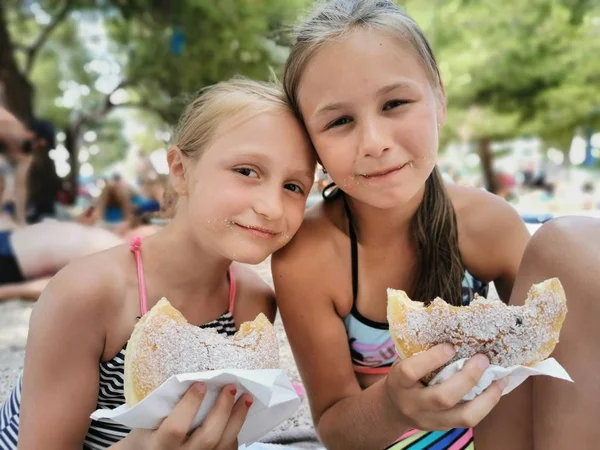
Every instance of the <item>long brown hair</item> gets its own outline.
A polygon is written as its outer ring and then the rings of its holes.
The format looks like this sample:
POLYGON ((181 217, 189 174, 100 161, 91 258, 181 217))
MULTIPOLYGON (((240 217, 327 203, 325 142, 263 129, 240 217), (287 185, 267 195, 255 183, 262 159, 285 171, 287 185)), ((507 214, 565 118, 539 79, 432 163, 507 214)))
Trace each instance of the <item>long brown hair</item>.
MULTIPOLYGON (((309 60, 325 45, 333 40, 341 38, 359 27, 383 31, 409 44, 419 58, 435 91, 439 102, 445 102, 444 91, 436 60, 427 40, 416 23, 391 0, 331 0, 318 3, 311 13, 296 29, 296 41, 292 48, 284 69, 283 83, 285 91, 298 116, 302 120, 298 95, 298 90, 303 72, 309 60)), ((425 184, 424 197, 412 220, 410 233, 417 250, 417 273, 411 297, 427 302, 438 296, 454 305, 462 305, 462 280, 464 276, 464 268, 458 245, 458 235, 455 211, 446 191, 439 169, 435 167, 425 184)))

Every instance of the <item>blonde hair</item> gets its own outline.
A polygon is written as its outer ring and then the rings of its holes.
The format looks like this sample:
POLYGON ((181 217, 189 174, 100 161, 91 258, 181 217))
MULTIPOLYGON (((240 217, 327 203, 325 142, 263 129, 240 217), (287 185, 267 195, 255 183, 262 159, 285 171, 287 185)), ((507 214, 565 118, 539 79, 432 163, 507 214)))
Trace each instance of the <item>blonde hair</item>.
POLYGON ((188 157, 199 157, 214 138, 220 124, 241 114, 249 114, 256 115, 264 112, 281 111, 292 111, 280 86, 273 82, 261 82, 241 77, 237 77, 232 79, 215 84, 201 90, 197 98, 188 105, 179 121, 174 133, 173 143, 188 157))
POLYGON ((308 15, 295 29, 295 41, 285 65, 283 81, 284 89, 297 114, 301 117, 299 105, 298 92, 300 81, 307 64, 322 47, 335 40, 342 39, 357 29, 377 30, 407 42, 421 61, 439 101, 444 102, 444 91, 436 59, 425 36, 414 20, 407 15, 391 0, 330 0, 328 1, 319 1, 308 15))

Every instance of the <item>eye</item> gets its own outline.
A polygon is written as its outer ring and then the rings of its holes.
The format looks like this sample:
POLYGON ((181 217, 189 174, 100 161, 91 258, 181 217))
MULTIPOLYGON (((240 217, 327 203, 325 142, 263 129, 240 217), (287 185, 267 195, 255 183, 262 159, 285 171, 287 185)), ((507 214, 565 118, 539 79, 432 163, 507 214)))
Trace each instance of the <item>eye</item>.
POLYGON ((383 106, 383 110, 385 111, 390 110, 408 103, 410 103, 406 100, 393 100, 388 102, 383 106))
POLYGON ((284 188, 293 192, 298 193, 304 195, 304 191, 302 187, 297 184, 291 183, 289 183, 284 185, 284 188))
POLYGON ((333 121, 326 126, 326 129, 328 129, 345 125, 351 123, 353 119, 351 117, 347 116, 343 116, 333 121))
POLYGON ((234 171, 246 177, 257 178, 258 176, 257 172, 253 169, 249 168, 235 168, 234 171))

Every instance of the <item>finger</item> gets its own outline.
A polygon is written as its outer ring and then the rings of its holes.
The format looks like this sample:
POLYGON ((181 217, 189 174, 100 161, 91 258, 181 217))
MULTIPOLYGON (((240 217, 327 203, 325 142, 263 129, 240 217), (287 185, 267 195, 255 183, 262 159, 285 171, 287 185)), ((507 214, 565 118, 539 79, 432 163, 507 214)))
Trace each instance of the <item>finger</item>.
POLYGON ((502 392, 508 381, 506 378, 494 382, 481 394, 472 400, 458 405, 452 409, 438 413, 436 420, 440 428, 472 428, 476 426, 485 418, 498 402, 501 398, 502 392))
POLYGON ((206 385, 203 383, 194 383, 186 392, 170 414, 161 424, 156 432, 156 437, 158 442, 166 447, 182 443, 186 438, 195 417, 206 394, 206 385))
POLYGON ((487 357, 481 354, 477 354, 468 361, 459 372, 453 375, 445 381, 437 385, 426 388, 423 393, 424 409, 431 410, 445 410, 453 407, 467 394, 477 385, 483 374, 489 366, 489 361, 487 357))
POLYGON ((253 403, 252 395, 246 394, 240 397, 234 406, 229 419, 222 435, 219 449, 237 448, 236 443, 237 445, 238 436, 245 421, 248 413, 253 403))
POLYGON ((226 385, 222 390, 217 400, 200 427, 192 434, 190 438, 191 446, 194 450, 199 449, 211 449, 216 448, 220 441, 224 430, 230 417, 235 401, 235 397, 237 393, 237 389, 235 385, 226 385))
POLYGON ((391 377, 392 384, 396 384, 404 388, 411 388, 428 374, 434 371, 450 361, 455 354, 455 350, 453 346, 449 344, 439 344, 424 352, 415 355, 405 360, 400 361, 393 366, 388 377, 391 377))

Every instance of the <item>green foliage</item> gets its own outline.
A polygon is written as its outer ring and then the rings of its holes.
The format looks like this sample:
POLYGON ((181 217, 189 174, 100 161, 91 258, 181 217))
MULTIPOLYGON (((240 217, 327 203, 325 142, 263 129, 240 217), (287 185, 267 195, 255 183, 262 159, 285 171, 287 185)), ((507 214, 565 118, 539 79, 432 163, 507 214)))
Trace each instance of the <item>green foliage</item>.
POLYGON ((570 141, 577 126, 585 124, 600 126, 600 92, 597 88, 600 82, 600 26, 600 3, 593 0, 484 0, 474 1, 458 0, 427 2, 411 0, 404 2, 408 11, 415 17, 431 40, 439 62, 449 101, 450 135, 457 136, 469 129, 469 137, 498 139, 520 135, 537 135, 557 145, 570 141))
MULTIPOLYGON (((166 144, 157 131, 165 131, 176 122, 185 104, 202 87, 236 75, 266 80, 273 71, 279 75, 290 39, 283 33, 311 0, 130 0, 39 0, 35 1, 5 0, 3 4, 16 59, 23 72, 32 60, 28 78, 35 88, 35 110, 37 115, 51 120, 64 129, 80 121, 84 123, 81 131, 96 130, 101 153, 90 159, 93 164, 104 165, 123 155, 129 142, 148 153, 166 144), (63 18, 42 43, 32 59, 29 49, 61 13, 63 18), (141 123, 144 128, 123 138, 123 120, 141 123), (116 95, 110 95, 122 83, 126 93, 117 106, 116 95), (178 50, 175 44, 181 37, 183 41, 178 50)), ((538 135, 549 145, 565 149, 577 128, 600 128, 600 2, 592 0, 406 0, 400 2, 424 29, 436 53, 448 96, 448 122, 443 135, 444 142, 456 139, 500 139, 522 135, 538 135)))

